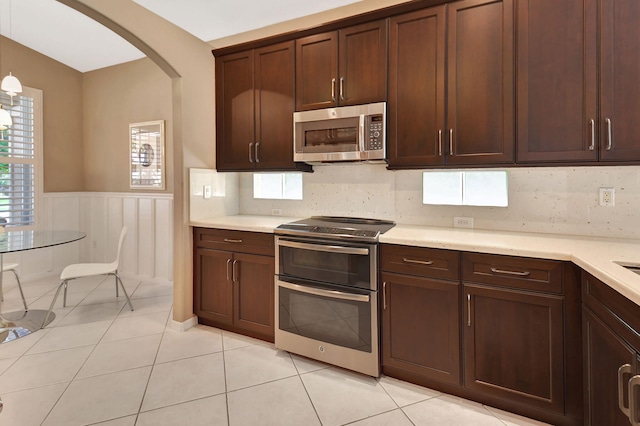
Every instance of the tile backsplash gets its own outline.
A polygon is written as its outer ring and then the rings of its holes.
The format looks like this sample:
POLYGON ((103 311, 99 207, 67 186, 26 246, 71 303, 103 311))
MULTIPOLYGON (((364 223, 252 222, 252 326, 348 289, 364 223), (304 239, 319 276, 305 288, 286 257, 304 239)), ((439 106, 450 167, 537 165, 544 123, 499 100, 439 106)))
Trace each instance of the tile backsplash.
POLYGON ((253 199, 252 173, 240 173, 238 183, 239 195, 238 214, 270 215, 273 209, 280 209, 283 216, 338 215, 392 219, 399 223, 406 224, 452 227, 455 216, 473 217, 475 228, 485 229, 628 238, 640 238, 640 166, 545 167, 525 168, 508 168, 509 182, 509 207, 442 206, 424 205, 422 201, 422 171, 388 171, 385 165, 359 164, 333 164, 314 167, 314 173, 304 174, 303 201, 253 199), (615 207, 598 207, 598 190, 601 186, 615 188, 615 207))

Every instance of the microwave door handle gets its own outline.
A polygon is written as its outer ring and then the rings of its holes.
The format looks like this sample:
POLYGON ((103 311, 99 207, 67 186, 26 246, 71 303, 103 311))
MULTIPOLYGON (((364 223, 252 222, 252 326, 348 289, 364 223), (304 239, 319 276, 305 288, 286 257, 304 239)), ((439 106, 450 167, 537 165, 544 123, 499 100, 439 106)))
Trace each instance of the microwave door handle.
POLYGON ((362 113, 359 117, 359 150, 361 153, 365 152, 365 126, 366 116, 362 113))
POLYGON ((277 244, 281 246, 309 250, 343 254, 362 255, 369 256, 369 248, 346 247, 342 246, 326 245, 304 243, 286 240, 279 240, 277 244))
POLYGON ((282 281, 278 281, 278 286, 303 293, 311 294, 329 298, 367 303, 371 300, 369 295, 365 295, 349 293, 332 290, 328 290, 285 282, 282 281))

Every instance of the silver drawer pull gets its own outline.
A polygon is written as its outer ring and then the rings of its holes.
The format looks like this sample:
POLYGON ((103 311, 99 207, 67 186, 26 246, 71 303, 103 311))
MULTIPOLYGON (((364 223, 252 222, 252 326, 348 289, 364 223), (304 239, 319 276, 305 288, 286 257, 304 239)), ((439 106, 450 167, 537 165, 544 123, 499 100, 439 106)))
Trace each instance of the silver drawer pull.
POLYGON ((628 384, 629 400, 629 417, 631 425, 636 426, 640 425, 640 421, 637 410, 636 403, 636 394, 635 390, 640 384, 640 375, 635 375, 630 379, 628 384))
POLYGON ((226 263, 227 269, 227 281, 231 281, 233 280, 232 273, 231 264, 232 260, 233 259, 229 258, 226 263))
POLYGON ((229 243, 241 243, 244 241, 241 239, 230 239, 226 238, 225 237, 224 242, 229 243))
POLYGON ((492 267, 491 270, 492 273, 499 274, 524 277, 531 275, 529 271, 522 271, 524 272, 516 271, 501 270, 492 267))
MULTIPOLYGON (((623 414, 628 417, 630 416, 630 410, 625 406, 624 401, 624 374, 631 374, 631 364, 625 364, 618 368, 618 402, 619 408, 623 414)), ((630 397, 631 400, 631 394, 630 397)))
POLYGON ((433 261, 427 261, 415 260, 411 259, 403 258, 403 262, 413 264, 425 265, 428 266, 433 264, 433 261))

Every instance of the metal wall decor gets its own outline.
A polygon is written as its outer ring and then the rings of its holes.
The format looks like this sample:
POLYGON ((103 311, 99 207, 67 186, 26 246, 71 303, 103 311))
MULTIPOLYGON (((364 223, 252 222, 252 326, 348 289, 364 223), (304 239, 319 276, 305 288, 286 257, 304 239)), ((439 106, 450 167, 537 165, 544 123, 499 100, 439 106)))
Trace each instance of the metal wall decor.
POLYGON ((164 157, 165 131, 164 120, 158 120, 149 122, 131 123, 129 126, 130 144, 130 188, 165 190, 165 170, 164 157))

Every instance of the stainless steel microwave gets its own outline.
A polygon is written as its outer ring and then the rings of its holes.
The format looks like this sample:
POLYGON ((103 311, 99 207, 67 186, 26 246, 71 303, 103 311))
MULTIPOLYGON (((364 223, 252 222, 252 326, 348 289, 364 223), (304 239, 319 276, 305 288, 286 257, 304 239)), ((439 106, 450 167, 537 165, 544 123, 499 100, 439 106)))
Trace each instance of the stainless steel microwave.
POLYGON ((331 108, 293 113, 294 131, 294 161, 299 162, 373 161, 386 159, 386 102, 370 104, 331 108))

